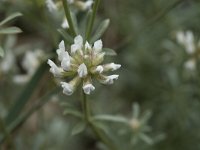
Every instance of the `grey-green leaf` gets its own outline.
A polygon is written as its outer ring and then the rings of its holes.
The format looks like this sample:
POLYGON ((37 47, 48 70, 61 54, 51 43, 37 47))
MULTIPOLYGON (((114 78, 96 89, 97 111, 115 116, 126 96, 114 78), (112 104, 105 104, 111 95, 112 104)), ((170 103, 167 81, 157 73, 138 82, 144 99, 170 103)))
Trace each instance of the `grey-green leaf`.
POLYGON ((64 110, 63 115, 70 115, 80 118, 82 117, 82 114, 78 111, 73 108, 66 108, 68 109, 64 110))
POLYGON ((6 125, 8 125, 14 121, 18 116, 23 109, 25 105, 26 105, 30 98, 33 92, 36 88, 39 83, 39 82, 41 79, 41 78, 47 69, 48 66, 47 65, 45 61, 44 63, 40 65, 40 66, 35 73, 32 78, 26 85, 19 96, 14 101, 14 103, 9 112, 7 116, 6 117, 6 125))
POLYGON ((107 19, 103 21, 102 22, 97 29, 94 35, 91 40, 91 43, 93 43, 100 38, 101 38, 101 37, 104 33, 108 27, 110 23, 110 21, 111 20, 107 19))
POLYGON ((150 145, 152 145, 154 142, 150 137, 145 134, 141 133, 140 135, 139 133, 139 137, 145 142, 150 145))
POLYGON ((76 135, 84 131, 86 127, 86 123, 81 121, 82 122, 80 122, 74 126, 71 133, 72 135, 76 135))
POLYGON ((2 47, 0 45, 0 57, 4 57, 4 51, 2 47))
POLYGON ((127 119, 121 116, 117 116, 107 115, 97 115, 93 118, 94 120, 107 121, 114 122, 123 123, 127 123, 127 119))
POLYGON ((69 44, 72 44, 73 42, 73 38, 63 29, 59 29, 57 30, 69 44))
POLYGON ((18 12, 14 13, 10 15, 2 21, 0 22, 0 26, 1 26, 10 21, 11 20, 15 19, 14 18, 22 16, 22 14, 18 12))
POLYGON ((1 29, 0 30, 0 34, 15 34, 23 32, 22 31, 20 28, 16 27, 9 27, 1 29))
POLYGON ((111 56, 116 56, 117 54, 113 49, 107 48, 103 48, 102 51, 104 51, 106 55, 111 56))

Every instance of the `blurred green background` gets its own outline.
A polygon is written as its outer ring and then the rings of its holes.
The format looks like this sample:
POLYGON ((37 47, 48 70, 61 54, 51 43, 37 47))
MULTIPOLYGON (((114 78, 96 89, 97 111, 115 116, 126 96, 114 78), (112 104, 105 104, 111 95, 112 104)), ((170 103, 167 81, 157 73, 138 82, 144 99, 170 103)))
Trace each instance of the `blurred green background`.
MULTIPOLYGON (((132 102, 139 102, 142 112, 148 110, 152 110, 152 116, 148 123, 153 130, 147 134, 156 142, 151 145, 142 141, 138 141, 136 145, 131 145, 128 139, 130 135, 126 136, 121 136, 117 131, 126 127, 120 124, 106 123, 107 127, 112 138, 119 146, 121 150, 161 150, 200 150, 200 100, 200 68, 197 60, 197 68, 194 72, 184 69, 184 62, 189 58, 184 49, 176 41, 175 36, 177 31, 181 30, 185 31, 189 30, 193 31, 196 39, 198 39, 200 34, 200 0, 195 0, 101 0, 96 23, 97 26, 100 20, 108 18, 111 20, 110 26, 102 38, 105 47, 113 48, 118 54, 116 57, 106 57, 108 62, 113 61, 122 65, 121 69, 117 72, 120 76, 113 86, 102 86, 97 83, 95 92, 89 97, 92 109, 97 114, 107 114, 123 115, 131 118, 132 102), (163 134, 164 138, 156 141, 156 136, 163 134)), ((10 35, 0 36, 0 45, 5 48, 6 53, 11 50, 14 54, 14 64, 10 71, 5 73, 0 72, 0 114, 1 118, 5 118, 18 99, 29 99, 24 108, 19 108, 22 115, 44 99, 39 99, 44 95, 59 85, 56 85, 53 77, 48 71, 49 67, 42 67, 35 78, 31 81, 32 86, 24 84, 17 84, 13 82, 13 77, 17 74, 27 74, 21 63, 25 52, 40 49, 44 52, 44 58, 51 57, 53 50, 54 53, 61 38, 57 30, 62 22, 61 11, 57 14, 49 12, 43 0, 0 0, 0 21, 13 12, 20 12, 24 15, 7 24, 17 26, 21 28, 23 32, 16 35, 10 35), (26 95, 22 95, 23 91, 26 95)), ((20 124, 4 144, 0 144, 2 149, 31 150, 89 150, 104 149, 88 129, 79 135, 71 136, 71 130, 77 120, 70 116, 65 116, 62 114, 63 108, 59 103, 67 101, 74 104, 80 110, 80 91, 76 91, 76 93, 69 97, 62 94, 62 92, 47 98, 51 100, 38 110, 22 124, 20 124)), ((87 12, 80 12, 77 14, 78 22, 81 24, 83 16, 87 15, 87 12)), ((3 133, 2 127, 0 132, 3 133)))

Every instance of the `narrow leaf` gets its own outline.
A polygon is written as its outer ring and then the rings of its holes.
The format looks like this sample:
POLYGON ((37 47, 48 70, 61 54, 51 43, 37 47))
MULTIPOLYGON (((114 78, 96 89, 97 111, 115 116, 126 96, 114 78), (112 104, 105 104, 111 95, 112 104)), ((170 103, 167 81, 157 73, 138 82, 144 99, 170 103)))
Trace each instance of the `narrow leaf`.
POLYGON ((22 16, 22 14, 18 12, 14 13, 7 17, 7 18, 0 22, 0 26, 1 26, 10 21, 11 20, 12 20, 17 17, 22 16))
POLYGON ((103 48, 102 50, 104 51, 106 55, 111 56, 116 56, 117 54, 113 49, 107 48, 103 48))
POLYGON ((140 135, 139 133, 139 137, 145 142, 150 145, 152 145, 154 142, 150 137, 145 134, 141 133, 140 135))
POLYGON ((1 29, 0 30, 0 34, 15 34, 23 32, 22 31, 20 28, 16 27, 9 27, 1 29))
POLYGON ((11 108, 6 118, 6 125, 8 125, 14 121, 18 116, 30 98, 33 92, 37 86, 41 78, 41 77, 47 69, 47 65, 46 62, 41 65, 33 76, 31 80, 27 83, 25 87, 17 99, 13 101, 15 102, 11 108))
POLYGON ((76 135, 84 131, 86 127, 86 126, 85 122, 78 122, 80 123, 76 124, 72 130, 71 134, 74 135, 76 135))
POLYGON ((140 113, 140 108, 138 103, 133 103, 132 109, 133 113, 132 111, 133 115, 134 118, 138 118, 140 113))
POLYGON ((95 120, 108 121, 122 123, 127 123, 127 119, 121 116, 117 116, 105 115, 96 115, 93 119, 95 120))
POLYGON ((63 115, 70 115, 80 118, 82 117, 82 114, 78 111, 72 108, 66 108, 68 109, 64 110, 63 115))
POLYGON ((74 29, 77 34, 80 34, 79 31, 77 19, 75 14, 73 13, 71 13, 72 20, 74 27, 74 29))
POLYGON ((58 31, 62 36, 69 44, 73 43, 73 38, 63 29, 58 29, 58 31))
POLYGON ((97 122, 93 121, 93 125, 103 131, 107 134, 108 134, 108 129, 103 123, 99 122, 95 121, 97 122))
POLYGON ((91 40, 91 43, 93 43, 101 37, 104 33, 108 27, 110 23, 110 21, 111 20, 107 19, 103 21, 102 22, 97 29, 94 35, 91 40))

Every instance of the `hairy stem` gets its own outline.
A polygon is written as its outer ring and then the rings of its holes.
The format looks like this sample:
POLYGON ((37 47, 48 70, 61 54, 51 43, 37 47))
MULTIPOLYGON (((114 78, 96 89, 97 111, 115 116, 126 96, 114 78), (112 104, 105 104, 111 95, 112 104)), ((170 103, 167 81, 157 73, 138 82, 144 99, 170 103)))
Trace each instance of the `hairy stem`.
POLYGON ((99 140, 103 143, 111 150, 117 150, 117 148, 116 147, 105 133, 102 132, 104 131, 99 130, 98 127, 97 128, 93 121, 91 121, 90 111, 89 104, 87 97, 87 96, 83 91, 83 101, 82 105, 83 107, 84 117, 85 121, 86 121, 93 132, 99 140))
POLYGON ((95 17, 98 9, 99 3, 100 5, 100 0, 95 0, 92 10, 92 14, 90 18, 89 17, 89 22, 87 26, 86 33, 86 40, 89 40, 90 38, 91 33, 93 28, 95 17))
POLYGON ((74 26, 71 15, 67 0, 62 0, 64 9, 65 10, 65 14, 69 25, 69 29, 71 33, 75 38, 76 34, 74 26))

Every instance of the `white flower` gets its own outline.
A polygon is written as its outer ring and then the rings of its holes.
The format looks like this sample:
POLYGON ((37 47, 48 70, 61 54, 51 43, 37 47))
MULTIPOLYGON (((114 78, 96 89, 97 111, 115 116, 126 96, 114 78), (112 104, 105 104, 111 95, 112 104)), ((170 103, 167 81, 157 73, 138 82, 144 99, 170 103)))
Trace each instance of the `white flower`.
POLYGON ((89 95, 91 92, 95 90, 95 87, 91 84, 87 84, 83 86, 84 93, 89 95))
POLYGON ((182 31, 178 31, 176 34, 176 38, 178 43, 183 44, 185 41, 185 36, 183 32, 182 31))
POLYGON ((194 39, 193 33, 191 31, 187 31, 186 34, 185 40, 186 44, 185 42, 186 50, 189 54, 194 53, 195 50, 194 39))
POLYGON ((196 61, 193 59, 191 59, 185 62, 185 68, 189 70, 194 71, 196 68, 196 61))
POLYGON ((73 86, 70 84, 65 82, 61 82, 61 85, 63 89, 63 93, 67 95, 72 95, 74 90, 73 86))
POLYGON ((105 82, 105 84, 113 84, 115 79, 116 80, 117 80, 119 76, 120 75, 109 75, 111 76, 107 76, 105 82))
POLYGON ((85 10, 90 9, 93 3, 93 0, 88 0, 84 3, 83 10, 85 10))
POLYGON ((79 77, 83 78, 83 77, 87 76, 88 73, 86 65, 84 63, 82 64, 78 67, 77 73, 78 72, 79 77))
POLYGON ((196 46, 195 48, 194 36, 193 33, 190 31, 185 32, 185 33, 181 31, 180 31, 178 32, 177 32, 176 36, 177 40, 179 43, 180 44, 184 46, 187 53, 190 54, 194 53, 195 51, 196 46))
MULTIPOLYGON (((93 5, 93 0, 88 0, 84 2, 79 0, 75 1, 73 3, 79 10, 84 11, 91 9, 92 3, 93 5)), ((72 4, 72 3, 71 2, 71 4, 72 4)))
POLYGON ((119 64, 112 63, 108 64, 104 66, 104 70, 109 71, 109 70, 114 71, 120 68, 122 66, 119 64))
POLYGON ((102 73, 104 69, 102 65, 100 65, 96 67, 95 71, 99 73, 102 73))
POLYGON ((40 63, 38 53, 37 55, 37 51, 27 51, 25 54, 24 58, 22 62, 22 65, 24 69, 29 73, 27 74, 33 74, 38 67, 40 63))
POLYGON ((100 52, 102 49, 103 45, 101 40, 99 40, 95 42, 94 45, 93 49, 97 52, 100 52))
POLYGON ((31 76, 27 75, 15 75, 13 78, 13 82, 17 84, 23 84, 27 83, 30 79, 31 76))
POLYGON ((53 1, 54 0, 46 0, 46 4, 48 9, 49 9, 50 12, 52 12, 56 10, 57 10, 57 6, 56 5, 53 1))
POLYGON ((50 72, 56 77, 60 77, 62 75, 62 71, 63 71, 61 68, 57 67, 57 65, 51 60, 49 58, 47 63, 50 65, 51 69, 50 67, 50 72))
POLYGON ((0 64, 0 71, 5 72, 3 73, 7 73, 10 69, 11 71, 12 66, 13 67, 15 60, 14 54, 9 50, 7 50, 5 54, 5 56, 0 64))
POLYGON ((71 52, 73 55, 76 51, 81 49, 83 45, 83 38, 79 35, 75 37, 74 42, 74 43, 71 47, 71 52))
POLYGON ((61 66, 65 71, 69 71, 70 69, 70 64, 71 66, 70 62, 70 58, 64 58, 61 62, 61 66))
POLYGON ((57 52, 56 50, 58 57, 58 58, 61 62, 64 57, 65 53, 65 47, 63 39, 59 44, 59 49, 57 49, 57 52))
POLYGON ((67 0, 69 4, 75 3, 74 2, 74 0, 67 0))
POLYGON ((61 27, 65 29, 68 29, 69 27, 69 25, 67 19, 65 18, 62 23, 61 27))
POLYGON ((86 51, 87 50, 91 50, 91 48, 90 44, 86 41, 85 46, 86 51))
POLYGON ((61 67, 66 71, 68 71, 70 68, 71 63, 70 62, 70 57, 68 52, 64 50, 66 49, 65 48, 64 41, 62 40, 59 45, 59 49, 56 51, 58 55, 58 58, 61 62, 61 67))

